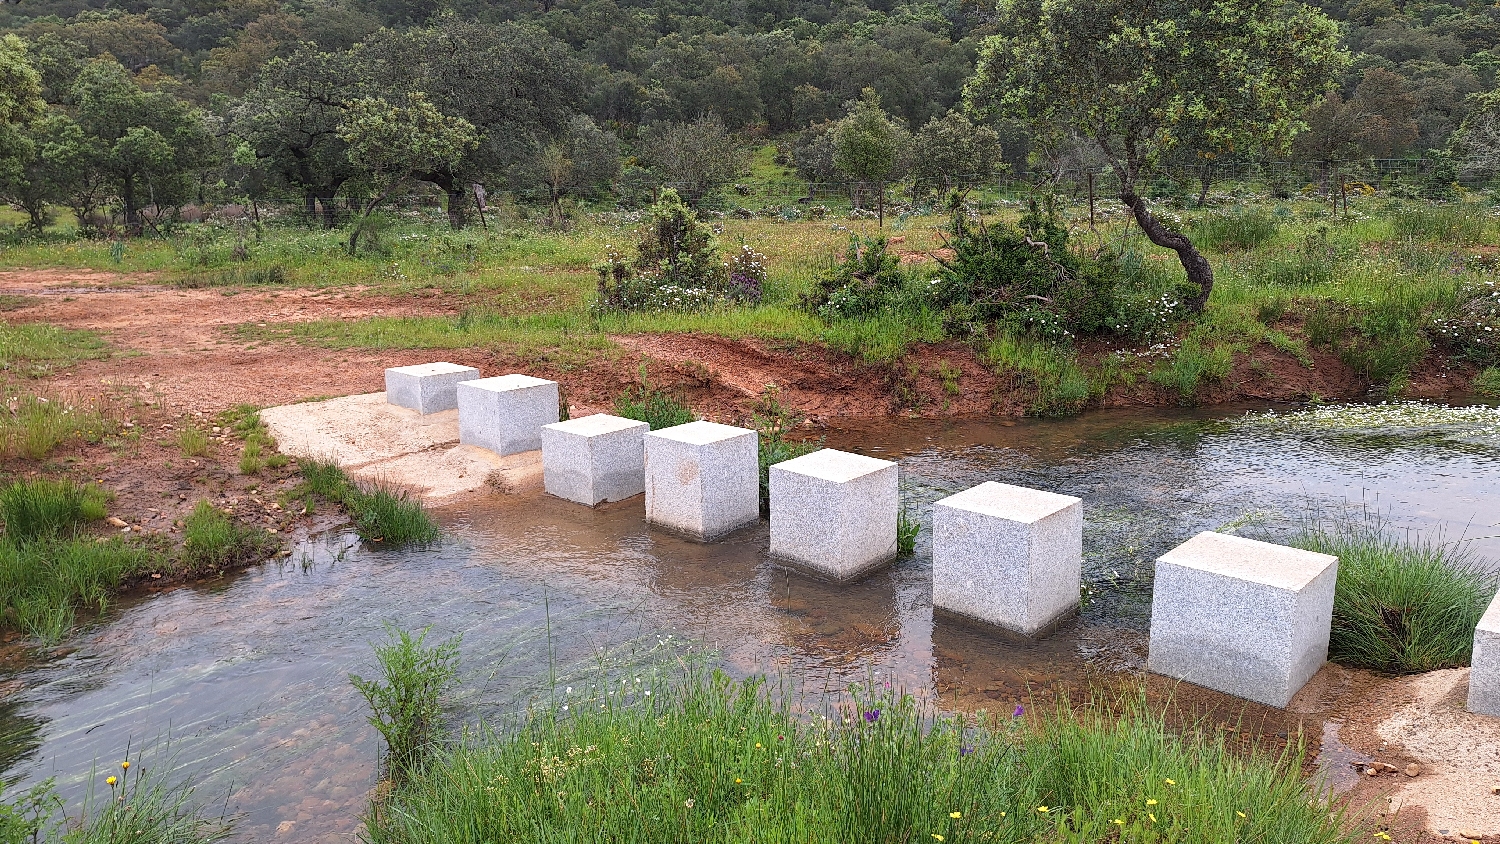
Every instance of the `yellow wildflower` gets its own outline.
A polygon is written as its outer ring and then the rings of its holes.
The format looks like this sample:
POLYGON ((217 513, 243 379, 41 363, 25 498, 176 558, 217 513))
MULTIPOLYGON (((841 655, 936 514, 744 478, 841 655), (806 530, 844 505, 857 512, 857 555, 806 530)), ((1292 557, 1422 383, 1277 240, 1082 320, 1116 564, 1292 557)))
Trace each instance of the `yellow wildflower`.
POLYGON ((1176 782, 1169 778, 1164 778, 1165 783, 1171 786, 1175 786, 1176 782))
POLYGON ((959 819, 962 817, 962 813, 958 811, 950 812, 950 818, 955 819, 959 819))
POLYGON ((736 784, 740 784, 742 783, 742 779, 740 778, 736 778, 735 781, 736 784))
POLYGON ((114 786, 117 782, 116 777, 112 776, 107 778, 106 783, 110 786, 114 786))
POLYGON ((1148 817, 1152 823, 1158 822, 1154 814, 1148 813, 1148 817))
POLYGON ((1145 804, 1148 806, 1156 805, 1158 801, 1154 799, 1148 799, 1145 804))
POLYGON ((1246 818, 1247 816, 1244 812, 1236 810, 1236 815, 1241 818, 1246 818))
POLYGON ((940 842, 945 841, 944 836, 936 833, 932 833, 932 838, 940 842))
POLYGON ((1049 813, 1051 809, 1047 806, 1039 806, 1036 810, 1040 813, 1049 813))

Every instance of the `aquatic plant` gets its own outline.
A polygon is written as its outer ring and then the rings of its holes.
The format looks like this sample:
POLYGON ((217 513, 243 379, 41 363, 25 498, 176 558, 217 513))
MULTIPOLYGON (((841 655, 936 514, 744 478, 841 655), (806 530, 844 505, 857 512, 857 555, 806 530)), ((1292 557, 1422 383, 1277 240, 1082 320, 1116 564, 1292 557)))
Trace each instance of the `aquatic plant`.
POLYGON ((1400 673, 1411 673, 1468 665, 1471 657, 1475 628, 1500 583, 1496 575, 1487 571, 1456 545, 1393 538, 1381 532, 1379 524, 1367 522, 1317 526, 1303 533, 1292 543, 1300 547, 1340 557, 1328 658, 1343 665, 1400 673))
POLYGON ((770 510, 769 466, 809 454, 822 448, 822 439, 813 442, 790 440, 786 438, 786 433, 800 425, 805 418, 779 402, 779 388, 774 383, 766 386, 756 406, 753 416, 755 428, 758 434, 758 449, 760 512, 763 517, 769 516, 770 510))
POLYGON ((372 711, 368 719, 386 741, 385 772, 398 785, 415 775, 440 744, 443 737, 441 702, 457 676, 459 636, 430 647, 424 643, 430 627, 414 637, 407 631, 390 627, 391 643, 374 647, 381 672, 381 679, 369 680, 351 673, 350 682, 366 700, 372 711))
POLYGON ((1294 412, 1268 411, 1248 414, 1236 421, 1236 425, 1301 436, 1385 436, 1398 435, 1410 439, 1439 437, 1455 441, 1491 446, 1500 445, 1500 408, 1481 405, 1459 407, 1413 401, 1399 401, 1374 404, 1347 404, 1325 405, 1294 412))
POLYGON ((239 524, 222 511, 206 501, 200 501, 183 522, 183 546, 181 552, 181 570, 191 576, 200 576, 261 561, 279 550, 279 543, 267 530, 255 526, 239 524))
POLYGON ((1226 746, 1224 733, 1206 726, 1174 733, 1162 718, 1137 699, 975 723, 888 690, 857 689, 819 702, 776 696, 760 678, 738 682, 689 664, 659 681, 604 677, 517 722, 445 748, 366 818, 366 835, 375 844, 526 840, 542 829, 559 839, 670 842, 798 841, 825 842, 1005 841, 1354 842, 1358 835, 1301 779, 1302 749, 1296 741, 1282 754, 1226 746))
POLYGON ((911 514, 907 508, 903 507, 898 511, 897 534, 897 548, 898 556, 903 557, 911 556, 915 551, 916 541, 921 531, 921 524, 919 519, 911 514))

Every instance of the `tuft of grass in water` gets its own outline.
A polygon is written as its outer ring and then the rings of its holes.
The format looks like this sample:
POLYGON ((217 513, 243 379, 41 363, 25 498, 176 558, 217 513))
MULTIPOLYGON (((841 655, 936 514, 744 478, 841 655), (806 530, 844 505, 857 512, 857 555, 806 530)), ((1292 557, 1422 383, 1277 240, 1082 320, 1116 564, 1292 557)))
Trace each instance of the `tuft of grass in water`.
POLYGON ((1492 397, 1500 397, 1500 367, 1489 367, 1479 373, 1472 383, 1473 390, 1481 395, 1492 397))
POLYGON ((194 425, 189 425, 179 431, 177 438, 177 444, 181 453, 186 457, 200 457, 206 455, 209 451, 209 440, 207 434, 201 429, 194 425))
POLYGON ((898 556, 903 557, 911 556, 915 551, 916 541, 921 531, 921 524, 919 519, 909 513, 908 508, 902 507, 898 513, 897 532, 897 544, 898 556))
POLYGON ((1227 344, 1208 346, 1190 335, 1169 359, 1150 372, 1149 378, 1152 382, 1177 391, 1183 404, 1191 403, 1204 380, 1222 380, 1232 370, 1234 350, 1232 346, 1227 344))
POLYGON ((14 483, 0 492, 0 516, 4 521, 6 538, 15 543, 22 544, 41 539, 56 538, 74 533, 84 523, 105 518, 108 493, 96 485, 78 485, 68 480, 39 478, 14 483))
POLYGON ((302 492, 320 497, 344 507, 350 514, 357 532, 363 540, 393 546, 432 543, 440 536, 439 528, 419 501, 413 500, 404 493, 378 484, 366 490, 352 482, 342 468, 331 461, 301 459, 298 464, 303 478, 302 492))
POLYGON ((614 415, 629 419, 647 422, 653 431, 689 423, 696 419, 691 409, 666 392, 650 385, 646 369, 643 364, 640 370, 640 383, 616 397, 613 405, 614 415))
POLYGON ((222 511, 205 501, 200 501, 184 521, 183 528, 184 541, 181 556, 184 573, 194 576, 200 576, 258 562, 279 551, 279 542, 267 531, 258 527, 238 524, 222 511))
POLYGON ((773 384, 767 386, 757 404, 753 418, 758 437, 759 486, 760 512, 763 517, 768 517, 770 512, 770 497, 769 466, 809 454, 822 448, 822 440, 810 442, 786 439, 786 433, 801 424, 803 417, 779 403, 779 388, 773 384))
POLYGON ((1329 653, 1330 660, 1349 666, 1398 673, 1411 673, 1468 665, 1472 654, 1474 631, 1500 583, 1465 554, 1448 546, 1422 541, 1394 539, 1383 534, 1376 524, 1318 526, 1305 532, 1293 543, 1299 547, 1340 557, 1329 653))
POLYGON ((5 408, 0 409, 0 452, 6 457, 23 457, 36 461, 43 460, 62 444, 75 439, 93 443, 98 442, 115 429, 100 405, 89 405, 29 394, 8 397, 5 408))
POLYGON ((655 842, 800 842, 804 844, 941 841, 1040 842, 1171 841, 1183 844, 1219 844, 1230 841, 1296 841, 1300 844, 1353 844, 1359 833, 1348 829, 1343 813, 1315 794, 1301 776, 1301 747, 1278 756, 1226 747, 1224 733, 1207 724, 1176 734, 1142 702, 1133 700, 976 723, 941 713, 907 695, 854 693, 821 701, 823 715, 801 718, 798 711, 819 711, 819 703, 774 696, 760 678, 740 682, 689 664, 687 670, 651 685, 606 678, 501 730, 484 730, 440 752, 366 816, 366 835, 373 844, 424 844, 457 841, 513 841, 585 834, 589 840, 655 842))
POLYGON ((0 543, 0 624, 47 642, 57 642, 73 627, 76 610, 105 611, 111 596, 126 579, 144 573, 152 564, 152 555, 144 549, 132 546, 119 537, 111 537, 102 542, 88 537, 45 538, 23 544, 16 543, 8 537, 0 543))
POLYGON ((194 788, 189 784, 168 786, 155 772, 157 766, 144 764, 140 757, 112 771, 92 771, 85 796, 76 815, 71 815, 49 779, 14 798, 0 801, 0 842, 7 844, 190 844, 209 844, 229 838, 231 826, 225 817, 214 818, 203 815, 193 801, 194 788))
POLYGON ((93 331, 65 329, 45 324, 0 324, 0 371, 16 373, 29 378, 39 378, 83 360, 106 357, 109 352, 107 344, 93 331))
POLYGON ((441 702, 456 680, 460 637, 455 637, 435 646, 426 646, 425 639, 430 627, 414 637, 407 631, 388 627, 392 642, 374 648, 382 676, 372 681, 351 673, 350 682, 366 700, 372 712, 368 719, 385 741, 384 773, 398 786, 420 771, 422 766, 440 747, 444 737, 441 702))

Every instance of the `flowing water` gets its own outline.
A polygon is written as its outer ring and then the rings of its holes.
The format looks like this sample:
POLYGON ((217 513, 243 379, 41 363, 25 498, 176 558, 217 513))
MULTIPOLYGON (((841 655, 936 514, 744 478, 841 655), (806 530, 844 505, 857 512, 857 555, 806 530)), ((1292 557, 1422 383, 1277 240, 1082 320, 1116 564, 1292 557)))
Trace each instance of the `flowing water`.
POLYGON ((8 779, 31 782, 54 775, 65 795, 76 797, 130 751, 149 745, 146 762, 198 782, 200 797, 218 796, 236 819, 241 841, 325 841, 353 831, 375 777, 379 743, 346 676, 374 672, 370 644, 386 639, 385 625, 431 629, 434 639, 462 633, 463 687, 453 712, 460 723, 499 719, 606 666, 650 666, 666 637, 719 651, 718 661, 734 674, 771 672, 810 689, 840 689, 873 676, 930 696, 961 685, 1001 704, 1025 698, 1029 686, 1084 683, 1088 673, 1138 669, 1144 654, 1152 559, 1202 529, 1230 529, 1271 540, 1291 535, 1311 518, 1353 511, 1438 541, 1467 540, 1474 551, 1500 561, 1500 409, 1406 406, 1279 413, 1101 412, 1061 421, 898 421, 832 431, 827 445, 901 461, 903 501, 927 523, 930 502, 988 479, 1037 487, 1084 498, 1087 602, 1078 621, 1039 645, 1018 643, 932 619, 929 550, 924 532, 916 555, 857 583, 837 586, 786 573, 768 563, 765 525, 704 546, 643 528, 640 499, 589 509, 539 495, 495 496, 438 512, 449 534, 435 550, 368 550, 344 532, 315 537, 287 559, 217 582, 128 601, 68 641, 66 650, 4 677, 13 693, 0 704, 0 761, 8 779))

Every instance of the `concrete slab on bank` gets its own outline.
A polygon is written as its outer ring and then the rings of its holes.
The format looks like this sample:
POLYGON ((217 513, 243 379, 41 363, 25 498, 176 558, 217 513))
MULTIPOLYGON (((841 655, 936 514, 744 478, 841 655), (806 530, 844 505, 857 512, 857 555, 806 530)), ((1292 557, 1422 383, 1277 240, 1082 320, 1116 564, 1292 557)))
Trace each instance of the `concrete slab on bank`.
POLYGON ((460 443, 457 409, 425 414, 388 403, 383 392, 266 408, 259 415, 285 455, 331 460, 357 479, 386 482, 405 489, 432 505, 488 488, 505 493, 542 487, 543 473, 540 450, 502 457, 485 449, 460 443))

